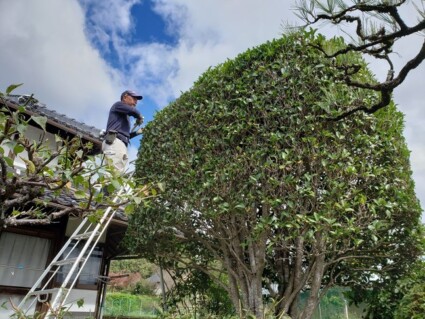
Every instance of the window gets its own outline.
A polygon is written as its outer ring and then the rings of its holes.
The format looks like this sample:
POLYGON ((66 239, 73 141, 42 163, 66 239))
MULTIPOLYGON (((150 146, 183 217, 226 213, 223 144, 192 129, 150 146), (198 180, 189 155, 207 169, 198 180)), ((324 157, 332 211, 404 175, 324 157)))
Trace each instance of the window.
POLYGON ((45 269, 51 242, 49 239, 25 235, 6 232, 3 232, 0 237, 0 285, 18 287, 32 287, 41 275, 45 269))
MULTIPOLYGON (((97 285, 100 268, 102 260, 103 251, 101 247, 95 247, 91 255, 87 261, 76 283, 75 288, 91 288, 96 289, 97 285)), ((58 273, 57 279, 57 283, 62 283, 65 279, 70 270, 73 264, 62 266, 62 272, 58 273)), ((80 245, 75 248, 67 258, 76 258, 82 249, 85 242, 81 242, 80 245)), ((71 283, 75 276, 78 272, 81 266, 81 262, 74 274, 74 276, 71 280, 71 283)), ((64 257, 68 254, 71 249, 69 247, 64 253, 64 257)))

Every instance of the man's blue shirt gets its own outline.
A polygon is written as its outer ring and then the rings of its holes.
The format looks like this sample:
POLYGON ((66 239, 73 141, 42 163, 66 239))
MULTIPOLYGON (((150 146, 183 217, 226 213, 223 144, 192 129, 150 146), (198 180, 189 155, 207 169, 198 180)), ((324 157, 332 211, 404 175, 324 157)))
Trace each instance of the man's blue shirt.
POLYGON ((120 101, 115 103, 114 103, 110 110, 107 125, 106 132, 115 131, 118 133, 117 136, 119 138, 127 145, 129 141, 129 139, 133 137, 133 134, 130 134, 130 121, 129 116, 133 116, 134 118, 138 119, 142 117, 139 111, 135 107, 131 106, 120 101))

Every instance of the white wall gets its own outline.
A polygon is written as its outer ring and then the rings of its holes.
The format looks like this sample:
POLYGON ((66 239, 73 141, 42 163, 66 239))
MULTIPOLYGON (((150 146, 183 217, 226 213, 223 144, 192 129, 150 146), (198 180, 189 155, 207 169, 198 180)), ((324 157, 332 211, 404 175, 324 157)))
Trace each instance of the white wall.
MULTIPOLYGON (((84 314, 84 318, 88 317, 89 314, 94 315, 97 295, 97 291, 88 290, 74 289, 71 293, 65 306, 71 318, 78 317, 78 314, 84 314), (84 303, 82 307, 78 307, 77 300, 84 299, 84 303)), ((0 319, 10 319, 10 315, 14 313, 10 300, 11 300, 16 307, 18 305, 24 296, 20 295, 12 295, 0 293, 0 306, 4 303, 5 309, 0 307, 0 319)), ((28 312, 27 315, 34 315, 35 306, 34 304, 28 312)), ((26 304, 29 305, 31 301, 26 304)))
MULTIPOLYGON (((10 319, 10 315, 14 314, 13 308, 11 302, 16 306, 20 303, 24 296, 20 295, 17 295, 0 293, 0 306, 3 305, 4 307, 0 309, 0 319, 10 319)), ((35 309, 35 305, 33 305, 29 310, 27 314, 31 315, 33 314, 35 309)), ((35 298, 31 298, 31 300, 27 303, 28 307, 32 300, 35 298)))
MULTIPOLYGON (((37 127, 30 126, 29 125, 24 135, 31 141, 36 141, 38 145, 42 140, 44 145, 45 145, 51 150, 57 150, 57 145, 55 141, 55 135, 50 133, 44 133, 43 137, 43 130, 37 127)), ((18 154, 14 161, 15 169, 25 169, 26 167, 25 162, 20 158, 28 159, 28 155, 26 151, 22 153, 18 154)), ((5 151, 5 155, 9 153, 10 149, 7 145, 2 145, 5 151)), ((57 160, 53 160, 49 165, 57 165, 57 160)))
POLYGON ((81 312, 94 314, 95 310, 96 301, 97 295, 97 291, 93 290, 72 289, 69 297, 67 301, 66 307, 70 307, 69 310, 72 313, 77 313, 81 312), (82 307, 77 307, 77 301, 81 299, 85 300, 82 307))

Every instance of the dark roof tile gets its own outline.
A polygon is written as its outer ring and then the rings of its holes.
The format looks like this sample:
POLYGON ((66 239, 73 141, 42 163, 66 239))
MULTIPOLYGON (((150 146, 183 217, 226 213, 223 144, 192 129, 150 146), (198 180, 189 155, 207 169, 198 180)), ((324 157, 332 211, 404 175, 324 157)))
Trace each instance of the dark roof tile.
POLYGON ((78 132, 79 133, 91 136, 92 138, 99 139, 101 130, 97 128, 78 121, 63 114, 58 113, 54 110, 47 108, 45 104, 40 103, 37 99, 33 98, 29 95, 9 95, 5 98, 10 102, 25 105, 28 110, 39 115, 44 116, 49 119, 59 124, 69 128, 78 132))

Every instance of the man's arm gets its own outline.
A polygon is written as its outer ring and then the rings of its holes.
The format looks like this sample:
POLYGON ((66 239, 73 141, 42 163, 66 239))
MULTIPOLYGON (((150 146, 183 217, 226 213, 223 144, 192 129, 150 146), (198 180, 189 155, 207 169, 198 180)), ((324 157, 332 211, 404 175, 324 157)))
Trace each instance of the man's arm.
POLYGON ((115 112, 121 113, 132 116, 138 120, 143 118, 139 111, 136 108, 121 102, 117 102, 115 105, 115 112))
MULTIPOLYGON (((136 131, 130 132, 130 139, 143 133, 143 128, 140 128, 136 131)), ((140 115, 140 116, 136 121, 135 126, 141 126, 143 124, 144 118, 144 117, 140 115)))

